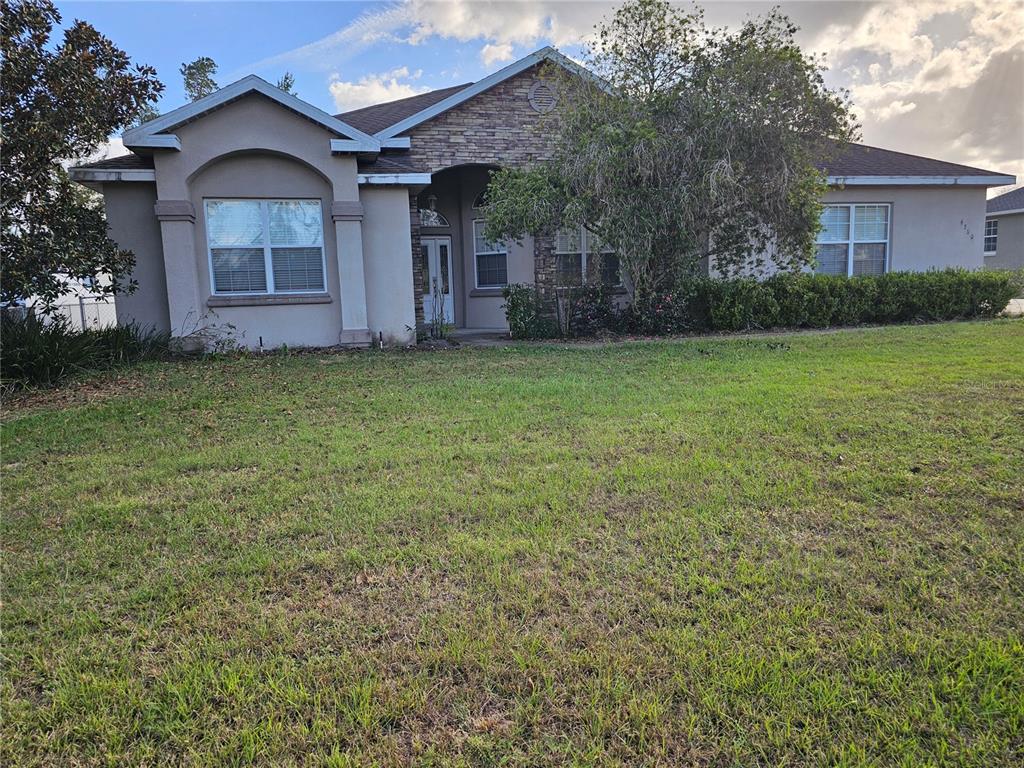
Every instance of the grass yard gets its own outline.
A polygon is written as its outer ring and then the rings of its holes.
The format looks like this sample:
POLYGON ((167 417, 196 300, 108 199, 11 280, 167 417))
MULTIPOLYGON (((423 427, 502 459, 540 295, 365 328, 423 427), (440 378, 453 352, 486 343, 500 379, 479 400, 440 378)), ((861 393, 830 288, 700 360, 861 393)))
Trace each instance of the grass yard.
POLYGON ((5 765, 319 764, 332 766, 895 765, 1019 766, 1024 758, 1024 321, 1005 320, 787 336, 614 345, 238 358, 151 365, 9 406, 3 425, 3 674, 0 762, 5 765))

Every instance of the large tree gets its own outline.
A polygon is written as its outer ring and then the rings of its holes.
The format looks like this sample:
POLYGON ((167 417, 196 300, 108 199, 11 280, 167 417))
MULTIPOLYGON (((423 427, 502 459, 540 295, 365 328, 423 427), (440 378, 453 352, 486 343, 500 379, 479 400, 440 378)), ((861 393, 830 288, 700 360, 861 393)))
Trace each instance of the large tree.
POLYGON ((506 169, 493 175, 487 198, 488 237, 512 239, 565 226, 584 226, 616 251, 638 295, 672 288, 706 261, 727 273, 761 264, 766 257, 786 269, 811 262, 825 180, 816 166, 835 146, 856 136, 846 95, 825 88, 822 62, 803 53, 793 39, 797 28, 776 9, 733 30, 706 27, 701 10, 682 12, 662 0, 630 0, 599 28, 585 62, 598 78, 580 77, 551 66, 546 76, 554 78, 563 94, 551 124, 555 145, 553 161, 527 170, 506 169))
POLYGON ((2 1, 2 89, 0 93, 0 233, 3 273, 0 283, 0 302, 7 303, 38 295, 45 305, 63 292, 67 279, 93 278, 106 272, 114 279, 111 285, 97 283, 97 290, 107 293, 127 287, 123 280, 130 274, 135 257, 110 240, 101 204, 69 179, 64 165, 93 153, 111 134, 128 125, 163 89, 152 67, 132 64, 127 54, 88 24, 77 20, 64 33, 60 43, 50 44, 52 29, 62 18, 49 0, 2 1))

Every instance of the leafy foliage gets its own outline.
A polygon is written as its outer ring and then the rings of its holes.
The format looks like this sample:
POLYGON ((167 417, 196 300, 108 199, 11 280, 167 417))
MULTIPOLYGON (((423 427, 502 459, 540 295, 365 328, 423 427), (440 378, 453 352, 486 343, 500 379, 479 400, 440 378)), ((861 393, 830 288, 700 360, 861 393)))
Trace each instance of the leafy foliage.
POLYGON ((820 328, 849 325, 951 320, 992 317, 1002 311, 1018 291, 1019 273, 953 269, 920 273, 894 272, 879 276, 848 277, 825 275, 780 273, 762 281, 751 278, 715 279, 703 277, 681 282, 675 290, 639 297, 629 306, 617 312, 605 292, 595 288, 577 293, 571 305, 570 322, 559 324, 547 318, 544 307, 525 298, 529 289, 522 285, 509 293, 514 299, 507 300, 510 328, 516 338, 595 335, 606 332, 664 335, 693 332, 732 331, 778 328, 820 328))
POLYGON ((183 84, 186 94, 191 101, 195 101, 208 95, 219 88, 214 78, 218 68, 214 60, 206 56, 202 56, 189 63, 183 63, 179 70, 183 78, 183 84))
POLYGON ((841 142, 854 138, 855 131, 845 95, 825 88, 821 62, 804 54, 795 43, 796 27, 777 10, 747 22, 737 32, 706 27, 700 10, 685 14, 662 0, 630 0, 600 27, 586 62, 601 80, 582 78, 552 65, 546 73, 564 94, 551 125, 556 144, 552 162, 532 169, 505 169, 493 175, 487 198, 487 237, 518 239, 525 234, 583 225, 616 250, 637 295, 668 291, 708 261, 729 275, 744 267, 764 265, 762 255, 787 270, 811 262, 825 180, 816 165, 841 142))
POLYGON ((113 276, 111 283, 97 286, 100 292, 109 293, 130 288, 123 280, 130 274, 134 256, 109 239, 101 204, 70 180, 62 164, 91 154, 113 132, 130 124, 164 89, 152 67, 132 64, 127 54, 87 23, 76 21, 55 46, 50 39, 53 27, 62 17, 48 0, 17 2, 1 0, 4 23, 0 122, 2 133, 0 231, 4 232, 1 248, 4 275, 0 301, 9 303, 35 295, 48 304, 64 291, 67 279, 91 278, 105 272, 113 276))
POLYGON ((537 288, 529 285, 513 284, 503 289, 503 296, 505 300, 504 308, 512 337, 522 339, 552 338, 558 336, 558 327, 556 321, 551 316, 537 288))
POLYGON ((5 310, 0 312, 0 379, 5 389, 27 386, 50 386, 79 373, 121 367, 145 360, 163 358, 169 354, 170 335, 151 329, 143 329, 135 324, 80 331, 72 327, 66 316, 56 315, 43 321, 30 312, 23 314, 13 310, 5 310))

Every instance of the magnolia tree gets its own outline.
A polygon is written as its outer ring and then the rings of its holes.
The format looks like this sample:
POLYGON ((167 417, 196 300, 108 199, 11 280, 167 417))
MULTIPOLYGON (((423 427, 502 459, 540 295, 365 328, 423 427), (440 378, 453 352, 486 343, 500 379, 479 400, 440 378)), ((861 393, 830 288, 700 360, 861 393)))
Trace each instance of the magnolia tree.
POLYGON ((101 202, 69 179, 65 167, 70 161, 90 155, 112 133, 132 123, 163 89, 152 67, 134 65, 123 51, 85 22, 77 21, 65 30, 59 42, 49 40, 54 25, 60 23, 60 15, 47 0, 2 1, 2 88, 0 92, 0 194, 0 251, 3 269, 0 304, 36 296, 45 304, 53 302, 66 288, 66 280, 111 275, 113 282, 96 283, 96 291, 106 293, 125 288, 135 257, 110 240, 101 202))
POLYGON ((685 14, 662 0, 631 0, 599 27, 585 64, 597 77, 582 77, 550 65, 546 75, 557 80, 564 97, 550 126, 556 144, 551 162, 526 170, 504 169, 492 175, 485 212, 488 238, 499 240, 582 225, 616 252, 638 297, 669 289, 707 262, 728 274, 772 261, 789 270, 812 261, 825 181, 817 166, 856 132, 846 93, 830 91, 823 82, 821 61, 803 53, 793 40, 797 28, 777 9, 734 30, 707 27, 700 9, 685 14))

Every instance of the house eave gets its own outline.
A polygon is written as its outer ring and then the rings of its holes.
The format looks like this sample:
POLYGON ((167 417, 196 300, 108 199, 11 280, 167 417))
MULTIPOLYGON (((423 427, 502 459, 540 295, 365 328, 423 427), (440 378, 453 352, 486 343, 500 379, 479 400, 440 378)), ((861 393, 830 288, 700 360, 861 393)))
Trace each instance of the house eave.
POLYGON ((986 212, 986 218, 997 218, 1003 216, 1020 214, 1024 213, 1024 208, 1019 208, 1015 209, 1011 209, 996 211, 986 212))
POLYGON ((397 185, 412 186, 429 185, 431 182, 431 174, 427 173, 393 173, 389 174, 357 174, 358 185, 397 185))
POLYGON ((1003 175, 974 175, 952 176, 923 175, 905 176, 878 176, 874 175, 866 176, 853 175, 847 176, 830 176, 827 177, 827 184, 834 186, 963 186, 989 187, 1009 185, 1015 183, 1015 177, 1003 175))
POLYGON ((151 169, 109 169, 71 168, 68 172, 72 180, 90 187, 105 183, 136 182, 155 183, 155 171, 151 169))

